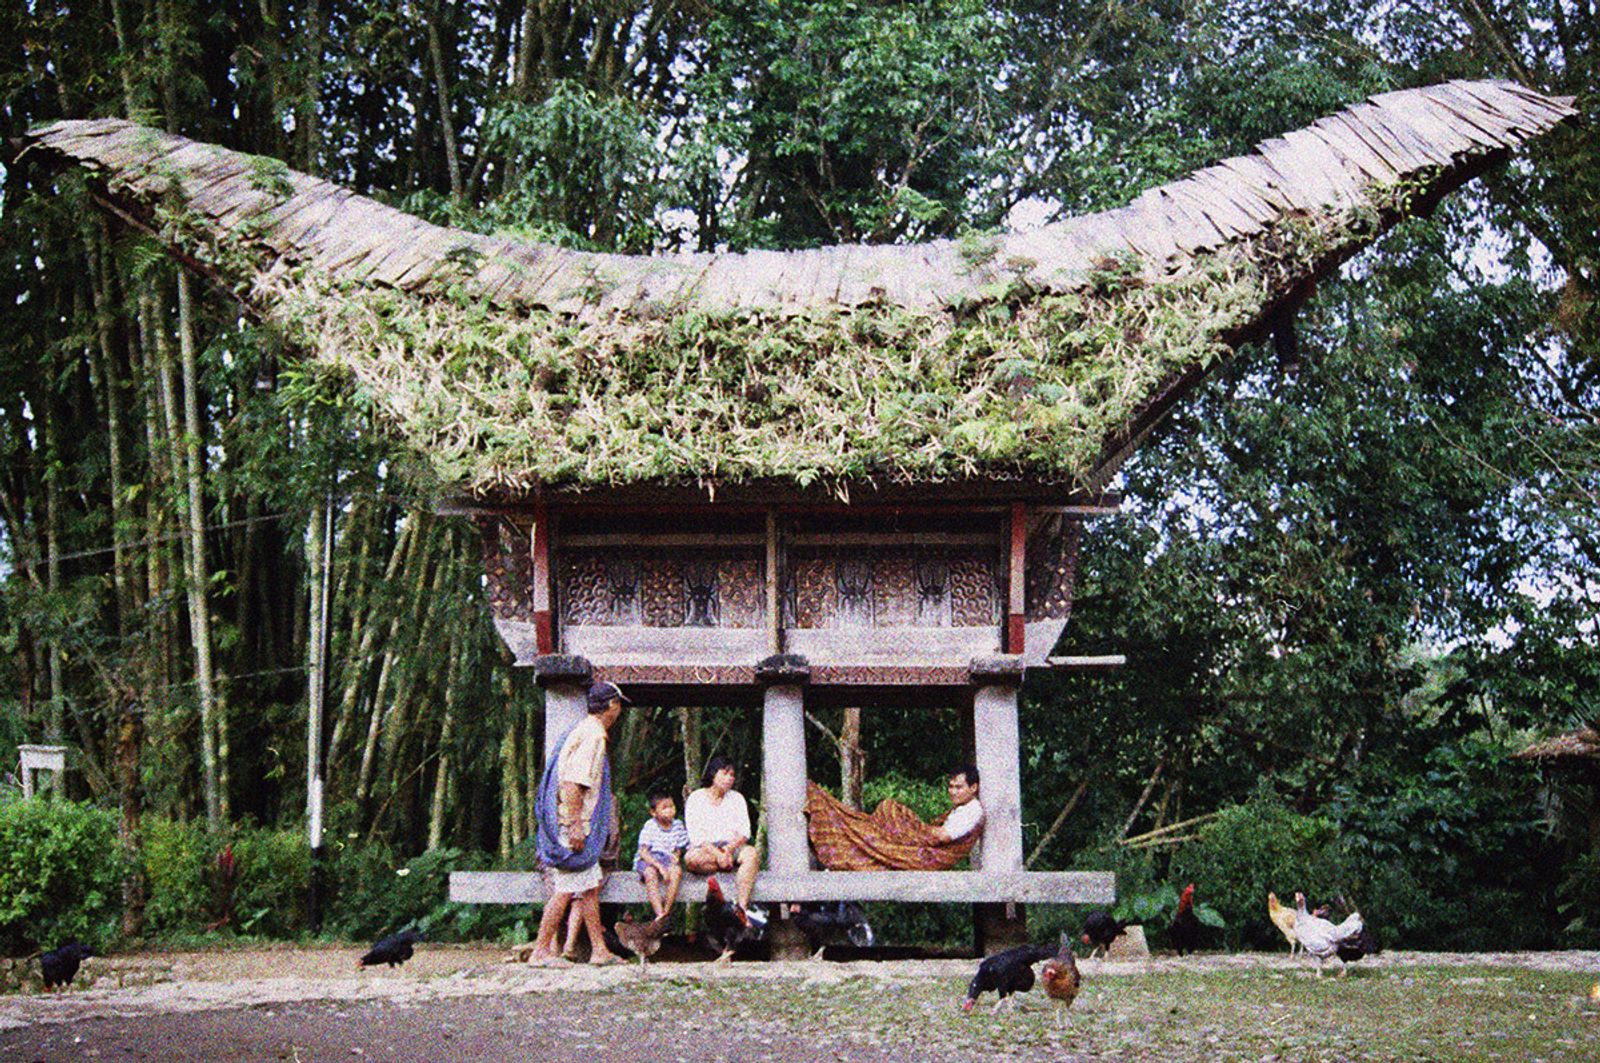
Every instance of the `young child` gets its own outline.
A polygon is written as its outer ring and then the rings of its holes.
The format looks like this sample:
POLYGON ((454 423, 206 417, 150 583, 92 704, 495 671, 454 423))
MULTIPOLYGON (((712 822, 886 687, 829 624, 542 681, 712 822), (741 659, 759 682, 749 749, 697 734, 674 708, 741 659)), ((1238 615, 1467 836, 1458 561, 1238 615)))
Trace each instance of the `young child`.
POLYGON ((638 841, 638 854, 634 867, 644 884, 649 901, 658 919, 671 912, 681 885, 683 870, 681 854, 688 844, 688 835, 683 821, 675 818, 676 809, 673 797, 667 791, 654 791, 649 796, 650 818, 642 826, 638 841), (661 892, 663 883, 667 889, 664 900, 661 892))

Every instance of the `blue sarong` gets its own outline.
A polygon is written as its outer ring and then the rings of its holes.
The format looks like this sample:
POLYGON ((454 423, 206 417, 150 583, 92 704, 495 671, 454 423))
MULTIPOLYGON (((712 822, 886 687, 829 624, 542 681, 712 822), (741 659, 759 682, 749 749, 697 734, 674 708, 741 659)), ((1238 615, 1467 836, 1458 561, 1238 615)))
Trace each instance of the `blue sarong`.
POLYGON ((543 865, 569 872, 581 871, 597 863, 608 839, 612 800, 609 753, 603 761, 600 791, 583 849, 575 851, 568 846, 561 832, 558 815, 558 799, 559 791, 558 762, 561 750, 577 724, 561 737, 547 763, 535 805, 537 850, 543 865))

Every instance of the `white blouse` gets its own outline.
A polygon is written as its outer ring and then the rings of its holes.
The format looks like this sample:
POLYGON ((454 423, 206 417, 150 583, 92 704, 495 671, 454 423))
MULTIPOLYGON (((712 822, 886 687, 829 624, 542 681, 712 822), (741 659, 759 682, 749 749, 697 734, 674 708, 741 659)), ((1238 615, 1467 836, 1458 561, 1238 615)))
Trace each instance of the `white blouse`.
POLYGON ((691 793, 685 803, 685 821, 691 847, 706 842, 717 844, 731 841, 736 837, 751 838, 752 834, 748 808, 745 798, 736 791, 729 791, 719 803, 712 802, 710 788, 702 788, 691 793))

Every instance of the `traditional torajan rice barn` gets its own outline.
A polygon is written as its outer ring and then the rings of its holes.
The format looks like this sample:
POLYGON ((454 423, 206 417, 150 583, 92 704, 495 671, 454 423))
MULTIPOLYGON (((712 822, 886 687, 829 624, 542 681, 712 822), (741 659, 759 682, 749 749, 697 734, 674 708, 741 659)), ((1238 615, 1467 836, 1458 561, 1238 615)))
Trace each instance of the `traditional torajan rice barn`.
POLYGON ((1579 788, 1587 788, 1587 806, 1580 804, 1578 810, 1583 819, 1589 851, 1600 855, 1600 720, 1594 725, 1588 725, 1535 742, 1512 755, 1512 759, 1530 761, 1565 777, 1579 788))
MULTIPOLYGON (((1109 901, 1109 874, 1023 872, 1016 701, 1028 672, 1048 667, 1071 608, 1080 521, 1110 505, 1102 490, 1142 437, 1217 363, 1243 344, 1287 331, 1315 282, 1384 232, 1575 113, 1572 105, 1504 82, 1455 82, 1382 95, 1140 196, 1126 207, 1021 233, 908 246, 644 257, 592 254, 440 228, 281 165, 113 120, 61 122, 30 133, 24 153, 84 167, 103 208, 162 239, 188 264, 217 280, 325 368, 344 375, 432 462, 453 507, 482 528, 490 603, 505 642, 547 689, 547 735, 563 732, 591 675, 619 681, 648 703, 761 706, 767 861, 758 900, 1109 901), (968 706, 987 815, 981 867, 971 872, 816 872, 808 869, 803 708, 810 702, 909 712, 926 703, 968 706)), ((531 901, 541 888, 533 875, 456 875, 451 895, 473 901, 531 901)), ((633 876, 613 876, 607 898, 631 896, 633 876)))

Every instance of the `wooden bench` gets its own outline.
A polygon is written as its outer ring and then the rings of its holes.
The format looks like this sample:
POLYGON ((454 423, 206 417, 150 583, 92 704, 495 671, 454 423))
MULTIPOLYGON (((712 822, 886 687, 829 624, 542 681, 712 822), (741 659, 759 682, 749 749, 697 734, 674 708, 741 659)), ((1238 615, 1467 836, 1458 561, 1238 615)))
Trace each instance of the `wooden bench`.
MULTIPOLYGON (((753 900, 760 902, 796 902, 830 900, 953 903, 1002 903, 1109 904, 1115 900, 1114 875, 1109 872, 1025 872, 991 873, 980 871, 901 872, 895 871, 778 873, 767 871, 757 877, 753 900)), ((537 904, 547 898, 543 878, 538 872, 453 872, 448 883, 450 901, 474 904, 537 904)), ((607 903, 644 903, 647 898, 635 872, 623 869, 606 876, 600 898, 607 903)), ((686 874, 678 899, 683 902, 703 902, 706 889, 705 876, 686 874)), ((727 897, 734 897, 735 879, 731 873, 717 876, 727 897)))

